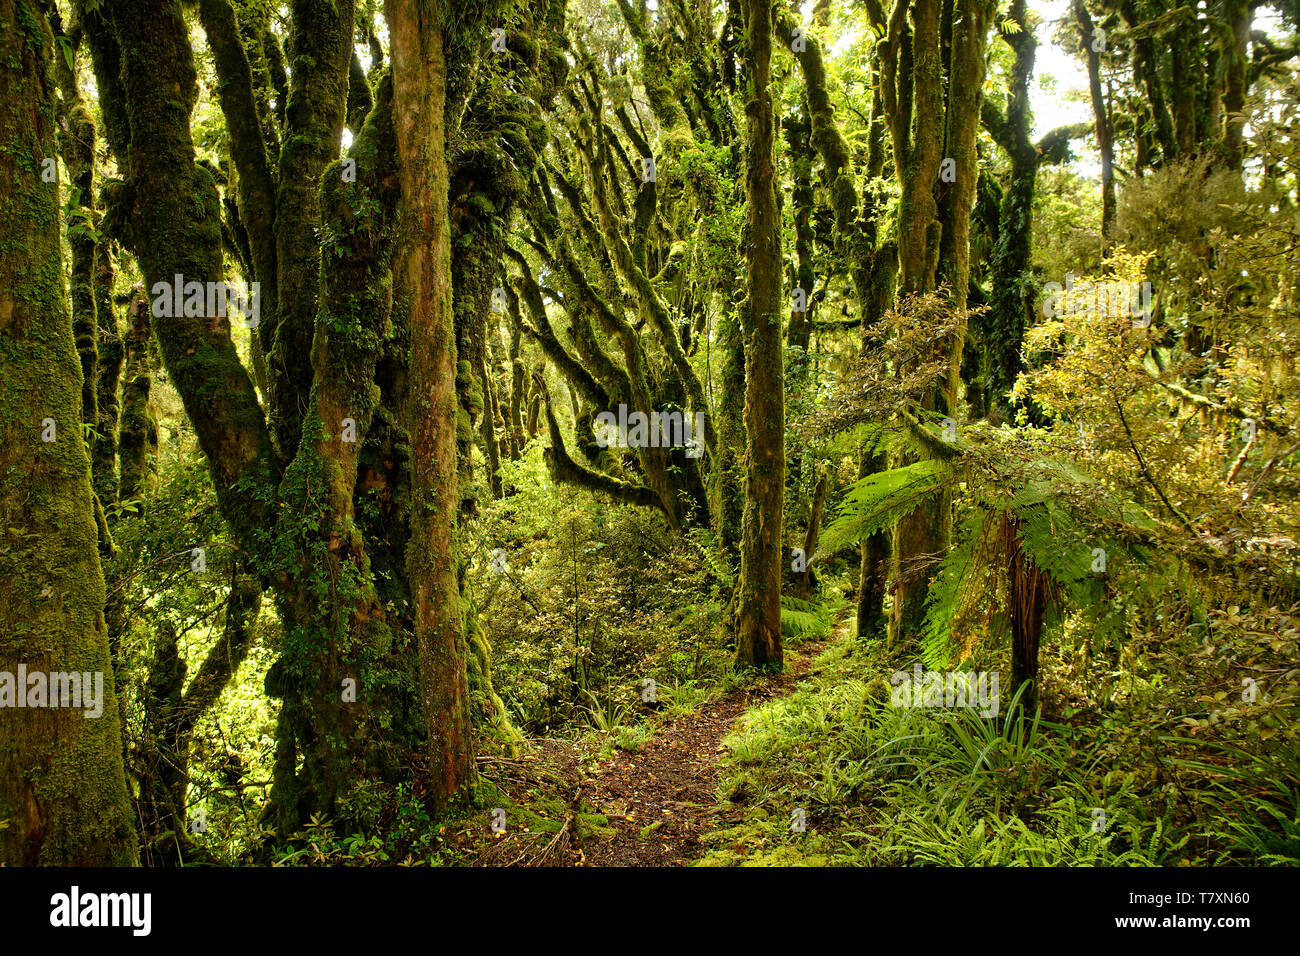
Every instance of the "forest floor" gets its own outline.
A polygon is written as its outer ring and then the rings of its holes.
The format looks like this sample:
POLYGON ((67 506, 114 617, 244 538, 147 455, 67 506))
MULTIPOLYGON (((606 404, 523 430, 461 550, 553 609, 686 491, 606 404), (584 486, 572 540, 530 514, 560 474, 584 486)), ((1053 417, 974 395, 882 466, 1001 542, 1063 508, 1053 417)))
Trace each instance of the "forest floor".
POLYGON ((708 700, 693 710, 653 721, 653 735, 636 749, 596 748, 590 741, 531 739, 524 754, 515 758, 483 758, 483 773, 510 805, 506 812, 506 826, 475 854, 478 866, 686 866, 704 854, 703 837, 732 823, 727 805, 719 803, 718 790, 723 774, 724 739, 750 707, 788 694, 813 671, 813 660, 826 645, 844 637, 842 624, 825 643, 810 642, 786 648, 786 667, 781 674, 753 681, 708 700))

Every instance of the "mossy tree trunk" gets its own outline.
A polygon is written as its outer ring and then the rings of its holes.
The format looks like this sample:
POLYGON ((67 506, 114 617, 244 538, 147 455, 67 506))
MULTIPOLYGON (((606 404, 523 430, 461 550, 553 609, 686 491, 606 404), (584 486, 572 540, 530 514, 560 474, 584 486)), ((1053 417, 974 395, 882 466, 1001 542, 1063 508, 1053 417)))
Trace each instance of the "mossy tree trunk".
MULTIPOLYGON (((310 362, 313 381, 301 427, 298 451, 280 482, 278 540, 293 543, 295 555, 278 588, 290 630, 276 673, 278 693, 284 698, 280 731, 281 769, 272 796, 283 832, 292 831, 304 802, 311 812, 335 813, 340 798, 364 778, 392 779, 398 769, 384 764, 384 748, 368 745, 383 713, 394 714, 380 673, 403 652, 393 630, 401 628, 379 596, 364 532, 356 519, 355 502, 362 450, 380 406, 377 367, 389 329, 393 224, 397 195, 391 84, 381 82, 375 104, 349 152, 356 176, 344 180, 338 160, 324 169, 320 201, 325 260, 310 362), (303 753, 302 773, 288 773, 289 754, 303 753), (342 693, 348 679, 355 681, 356 695, 342 693)), ((401 740, 408 728, 393 718, 390 739, 401 740)))
POLYGON ((1225 18, 1233 40, 1223 54, 1223 132, 1221 142, 1221 152, 1225 164, 1229 169, 1238 170, 1242 167, 1244 151, 1244 133, 1247 120, 1246 99, 1249 88, 1249 46, 1256 4, 1248 0, 1232 0, 1224 5, 1225 18))
POLYGON ((92 115, 81 93, 75 73, 76 53, 79 46, 79 34, 65 35, 57 18, 52 24, 58 34, 62 50, 52 63, 61 95, 59 123, 59 149, 70 179, 66 225, 66 232, 71 255, 70 285, 73 328, 83 374, 82 392, 83 422, 98 425, 96 374, 98 361, 95 280, 96 243, 95 238, 96 215, 94 210, 96 129, 92 115))
MULTIPOLYGON (((1033 210, 1037 173, 1041 165, 1064 162, 1069 156, 1069 139, 1086 134, 1091 124, 1076 124, 1052 130, 1035 143, 1031 138, 1030 78, 1034 70, 1037 42, 1031 29, 1001 35, 1015 56, 1009 80, 1005 112, 989 101, 982 106, 983 122, 996 143, 1007 153, 1012 165, 1000 199, 996 235, 988 264, 989 310, 973 318, 983 350, 982 405, 985 414, 995 421, 1014 419, 1009 393, 1024 366, 1022 347, 1025 334, 1032 322, 1037 297, 1031 270, 1033 210)), ((1015 0, 1010 11, 1010 18, 1022 24, 1027 16, 1027 0, 1015 0)), ((1031 420, 1041 421, 1039 410, 1030 406, 1031 420)))
POLYGON ((436 808, 444 808, 467 796, 475 781, 470 723, 466 644, 456 570, 457 457, 456 450, 456 348, 451 297, 451 254, 444 124, 446 69, 443 54, 441 4, 436 0, 385 0, 385 11, 390 34, 397 149, 403 231, 395 267, 406 295, 411 335, 411 399, 410 404, 412 532, 408 569, 431 759, 429 795, 436 808))
MULTIPOLYGON (((1118 5, 1118 10, 1127 27, 1132 31, 1131 39, 1133 70, 1135 83, 1144 94, 1142 108, 1145 114, 1138 119, 1152 133, 1159 148, 1159 164, 1167 163, 1177 158, 1178 152, 1172 117, 1166 104, 1165 87, 1162 79, 1155 37, 1145 29, 1151 18, 1164 10, 1164 4, 1143 5, 1144 9, 1140 13, 1136 0, 1123 0, 1118 5)), ((1086 37, 1085 41, 1088 51, 1093 47, 1093 37, 1086 37)))
POLYGON ((145 500, 155 485, 159 439, 159 425, 152 399, 154 361, 151 352, 150 300, 137 290, 132 295, 127 306, 128 332, 126 343, 125 382, 122 396, 118 447, 120 463, 120 493, 123 500, 135 500, 146 506, 145 500))
POLYGON ((1102 218, 1101 227, 1103 251, 1108 247, 1113 230, 1116 205, 1113 165, 1112 125, 1102 89, 1100 56, 1094 24, 1085 0, 1072 0, 1073 12, 1080 30, 1080 39, 1085 52, 1089 81, 1090 97, 1096 125, 1096 133, 1100 155, 1102 198, 1102 218))
MULTIPOLYGON (((899 294, 904 298, 934 291, 942 278, 955 311, 964 313, 968 293, 970 217, 979 173, 974 139, 978 129, 986 43, 993 11, 989 0, 958 0, 944 5, 937 0, 913 0, 897 4, 891 12, 881 58, 883 101, 891 129, 896 168, 901 191, 898 215, 899 294)), ((944 495, 920 507, 894 525, 892 547, 894 594, 890 639, 901 647, 912 644, 923 625, 930 567, 946 553, 951 535, 951 497, 944 495)), ((934 351, 946 370, 941 382, 919 401, 923 418, 956 418, 960 393, 960 361, 965 326, 935 340, 934 351)))
MULTIPOLYGON (((822 158, 834 219, 834 242, 848 260, 864 343, 893 300, 897 265, 894 245, 878 243, 878 227, 882 211, 875 196, 863 193, 850 158, 849 144, 837 122, 827 82, 823 52, 818 37, 808 35, 798 53, 808 105, 809 143, 822 158)), ((889 567, 890 543, 887 531, 874 532, 861 546, 858 583, 857 634, 862 640, 884 635, 886 622, 884 605, 889 567)), ((873 97, 865 178, 879 177, 883 168, 881 101, 879 92, 873 97)), ((863 450, 860 465, 861 479, 887 468, 887 456, 870 447, 863 450)), ((887 29, 883 11, 869 4, 868 13, 878 31, 887 29)), ((781 20, 783 34, 792 35, 797 24, 792 15, 786 13, 781 20)))
POLYGON ((186 688, 186 667, 180 652, 174 627, 169 622, 160 626, 142 700, 144 732, 139 738, 132 762, 140 768, 135 803, 141 830, 142 855, 147 866, 180 865, 191 859, 195 849, 189 838, 188 790, 189 747, 197 721, 212 708, 250 650, 261 599, 261 587, 256 578, 236 572, 232 582, 222 634, 186 688))
POLYGON ((717 445, 711 476, 711 506, 720 554, 730 563, 734 562, 739 552, 744 505, 744 479, 743 458, 745 443, 744 419, 743 414, 746 377, 744 339, 735 303, 725 301, 723 312, 719 320, 717 339, 721 356, 716 413, 717 445))
POLYGON ((803 544, 804 557, 807 563, 798 580, 800 594, 806 597, 819 587, 818 579, 811 562, 817 550, 826 497, 828 489, 828 469, 824 466, 819 469, 809 509, 809 516, 803 544))
MULTIPOLYGON (((72 289, 74 324, 83 371, 83 411, 96 430, 91 443, 92 484, 100 507, 110 506, 118 500, 117 456, 119 420, 119 389, 123 360, 123 347, 113 300, 115 271, 109 243, 99 232, 100 218, 94 203, 97 128, 81 91, 76 69, 83 38, 82 26, 74 20, 64 32, 57 17, 51 22, 64 53, 54 58, 54 67, 63 102, 59 141, 65 165, 69 169, 77 201, 68 221, 69 244, 73 254, 72 289)), ((101 550, 107 545, 101 527, 101 550)))
MULTIPOLYGON (((188 27, 176 0, 123 0, 99 9, 108 16, 113 35, 99 45, 115 49, 118 75, 96 74, 101 89, 119 89, 127 128, 118 157, 125 167, 126 180, 113 199, 122 242, 135 253, 148 290, 160 282, 170 284, 177 273, 187 281, 220 282, 223 278, 219 195, 210 173, 196 163, 189 122, 198 91, 188 27)), ((270 525, 278 470, 268 430, 254 388, 232 342, 230 316, 153 316, 153 329, 168 376, 179 393, 209 468, 222 511, 243 547, 257 553, 270 525)))
POLYGON ((266 341, 271 381, 274 433, 282 460, 286 461, 296 454, 314 380, 312 366, 302 358, 312 350, 321 277, 321 244, 317 233, 321 223, 321 187, 326 166, 339 157, 346 114, 355 20, 354 0, 291 0, 292 27, 288 47, 289 83, 274 205, 275 271, 274 339, 266 341))
POLYGON ((121 403, 119 392, 125 356, 124 344, 118 321, 116 305, 113 300, 114 270, 113 258, 107 243, 101 243, 97 249, 95 294, 98 329, 98 364, 96 373, 97 405, 99 417, 97 427, 98 435, 92 450, 92 477, 97 497, 106 509, 119 500, 118 456, 121 403))
POLYGON ((780 215, 777 202, 776 137, 771 85, 772 9, 767 0, 747 0, 743 6, 747 38, 747 162, 745 179, 747 230, 745 245, 748 295, 740 308, 747 349, 744 419, 746 428, 746 488, 741 540, 741 575, 736 622, 737 666, 779 670, 783 665, 781 627, 782 529, 785 473, 782 263, 780 215))
MULTIPOLYGON (((201 0, 199 11, 216 67, 220 103, 232 134, 226 211, 206 170, 195 162, 188 118, 197 93, 186 25, 177 0, 130 0, 91 12, 91 45, 109 140, 127 177, 111 196, 115 233, 136 253, 148 286, 174 276, 211 283, 223 279, 222 232, 230 236, 246 278, 261 282, 263 315, 253 342, 264 348, 271 367, 267 420, 234 348, 225 316, 155 317, 154 330, 169 377, 180 393, 212 473, 222 511, 262 587, 273 587, 286 632, 280 657, 267 677, 267 692, 282 699, 270 815, 283 838, 314 813, 338 816, 345 792, 365 777, 392 781, 408 776, 421 706, 402 681, 430 657, 416 652, 412 631, 429 645, 431 621, 444 614, 460 634, 461 604, 453 586, 447 594, 428 590, 437 575, 422 564, 430 519, 423 505, 406 507, 407 478, 424 480, 424 503, 433 471, 445 460, 430 453, 429 421, 407 452, 410 415, 441 370, 425 365, 419 377, 407 368, 412 355, 426 357, 427 311, 418 331, 407 312, 432 293, 411 290, 409 269, 389 275, 399 186, 389 83, 349 96, 353 4, 294 0, 289 72, 263 17, 227 0, 201 0), (336 160, 345 112, 355 125, 367 95, 372 107, 351 148, 349 176, 336 160), (355 703, 340 692, 347 677, 357 680, 355 703), (421 572, 419 588, 407 583, 411 567, 421 572), (362 496, 371 496, 378 508, 358 508, 362 496), (320 235, 330 254, 322 264, 320 235)), ((494 725, 505 709, 492 690, 485 644, 477 676, 494 725)), ((451 745, 467 761, 468 728, 451 745)), ((445 720, 453 710, 439 697, 432 720, 445 720)), ((462 681, 466 642, 458 637, 462 681)), ((440 491, 456 495, 455 478, 440 491)))
POLYGON ((527 375, 522 350, 522 318, 520 314, 518 296, 513 288, 508 288, 511 320, 510 330, 509 363, 511 385, 508 406, 510 445, 510 458, 515 461, 520 458, 529 436, 525 435, 523 413, 527 375))
MULTIPOLYGON (((814 191, 812 179, 813 151, 810 141, 811 125, 806 104, 801 111, 787 117, 783 127, 791 161, 794 236, 795 256, 795 288, 803 291, 803 302, 792 299, 791 312, 787 329, 787 346, 796 352, 798 365, 791 370, 791 377, 798 382, 806 381, 813 371, 808 354, 813 326, 813 292, 816 279, 813 267, 813 227, 814 191)), ((798 465, 792 464, 792 483, 798 483, 798 465)))
MULTIPOLYGON (((443 133, 448 175, 453 321, 456 338, 458 418, 457 427, 460 509, 463 521, 474 520, 483 486, 473 481, 473 451, 481 443, 487 492, 494 498, 506 493, 499 471, 502 458, 512 454, 492 369, 489 343, 498 339, 503 311, 519 314, 514 290, 507 288, 503 268, 509 224, 528 192, 528 182, 539 163, 545 128, 544 117, 568 68, 563 55, 565 4, 535 6, 514 2, 496 6, 444 7, 444 59, 455 66, 446 77, 443 133), (491 53, 484 39, 498 23, 507 31, 504 52, 491 53), (507 296, 504 304, 496 293, 498 287, 507 296), (497 426, 506 440, 498 441, 497 426)), ((492 683, 488 642, 475 617, 476 610, 468 600, 464 606, 464 627, 469 639, 469 689, 473 722, 489 736, 510 747, 518 736, 492 683)), ((469 555, 460 552, 457 579, 462 586, 469 555)), ((522 365, 514 369, 515 389, 522 388, 527 379, 522 365)))
MULTIPOLYGON (((347 195, 337 164, 328 190, 309 205, 318 211, 324 202, 334 232, 350 253, 330 266, 324 285, 323 314, 317 315, 317 280, 302 277, 320 257, 315 228, 304 225, 300 216, 321 217, 310 210, 276 222, 278 240, 292 233, 313 248, 291 260, 297 281, 310 284, 312 350, 294 354, 295 376, 312 380, 303 405, 291 400, 289 418, 278 422, 304 436, 284 480, 256 394, 232 343, 229 316, 155 316, 153 325, 160 351, 205 454, 224 516, 263 580, 273 583, 289 633, 267 689, 283 698, 272 809, 282 836, 294 831, 305 813, 335 813, 339 795, 388 750, 353 732, 364 706, 378 705, 377 694, 359 691, 357 714, 343 708, 341 677, 352 677, 366 689, 366 666, 389 645, 388 628, 377 607, 363 543, 351 520, 358 456, 374 403, 373 382, 387 293, 382 246, 384 230, 358 196, 347 195), (293 548, 274 550, 272 529, 293 548), (345 419, 352 419, 354 441, 344 440, 345 419)), ((197 92, 187 27, 176 2, 133 0, 108 8, 113 33, 100 47, 117 49, 120 75, 102 77, 101 90, 119 84, 129 123, 127 181, 118 198, 123 239, 135 250, 148 286, 181 273, 186 281, 215 282, 222 280, 220 203, 210 174, 195 163, 188 118, 197 92)), ((321 156, 334 157, 339 142, 328 104, 316 118, 307 105, 329 94, 305 79, 297 110, 288 110, 289 128, 321 142, 299 142, 289 165, 315 183, 328 176, 314 165, 321 156)), ((335 38, 347 50, 351 37, 351 17, 335 38)), ((334 15, 308 3, 300 28, 313 14, 334 15)), ((346 86, 335 90, 340 124, 346 86)), ((370 144, 370 172, 383 149, 370 144)), ((353 150, 363 150, 368 139, 364 130, 353 150)), ((282 291, 285 258, 277 256, 282 291)), ((293 295, 294 316, 306 300, 293 295)), ((359 168, 367 168, 365 155, 356 154, 359 168)), ((240 103, 228 88, 226 102, 240 103)))
POLYGON ((88 450, 82 435, 84 381, 62 279, 58 183, 41 176, 57 154, 51 29, 33 0, 0 0, 0 140, 7 144, 0 154, 0 371, 9 393, 0 422, 0 525, 7 539, 0 565, 0 672, 15 676, 20 664, 30 673, 59 671, 101 675, 102 712, 95 716, 74 707, 38 706, 27 686, 12 688, 30 707, 0 706, 0 863, 8 865, 130 865, 137 859, 121 751, 121 731, 103 612, 104 584, 97 547, 88 450))
MULTIPOLYGON (((716 449, 717 426, 706 402, 704 384, 689 357, 696 340, 686 329, 704 316, 682 281, 687 229, 695 233, 719 203, 708 188, 662 193, 657 178, 642 167, 643 160, 663 161, 668 178, 681 177, 671 139, 659 142, 655 157, 643 126, 625 105, 606 104, 607 90, 591 57, 579 51, 576 76, 566 82, 563 51, 566 44, 553 9, 542 30, 532 31, 542 49, 536 57, 541 88, 563 96, 582 121, 571 136, 553 140, 559 161, 538 162, 526 211, 532 234, 521 237, 530 254, 510 253, 521 269, 520 298, 533 322, 524 329, 582 398, 574 445, 591 461, 614 469, 603 472, 570 455, 557 428, 547 458, 555 478, 607 493, 621 501, 658 506, 672 529, 708 522, 721 487, 710 480, 714 456, 735 452, 716 449), (703 415, 703 455, 697 456, 643 442, 629 457, 598 452, 590 424, 596 413, 621 406, 644 416, 670 410, 703 415), (551 329, 531 262, 533 252, 563 293, 556 298, 570 318, 568 333, 551 329)), ((707 15, 681 5, 651 13, 624 5, 620 10, 640 48, 642 70, 656 87, 650 98, 662 132, 674 128, 674 137, 700 136, 722 146, 723 127, 703 104, 722 92, 707 15), (689 61, 703 89, 674 88, 646 67, 684 41, 698 44, 689 61)), ((719 267, 725 285, 724 298, 734 289, 733 273, 719 267)), ((534 58, 529 42, 521 42, 521 56, 528 62, 534 58)), ((739 418, 740 398, 733 404, 739 418)))
MULTIPOLYGON (((898 246, 900 266, 900 295, 904 297, 929 292, 935 288, 940 226, 934 192, 942 160, 943 84, 940 44, 940 0, 914 0, 912 7, 912 33, 906 38, 898 37, 894 43, 908 45, 912 62, 911 76, 907 78, 905 103, 887 107, 893 127, 894 150, 901 194, 898 217, 898 246)), ((946 544, 947 523, 941 502, 929 502, 895 525, 891 542, 894 595, 890 633, 891 645, 908 644, 919 631, 923 619, 927 588, 923 568, 946 544)), ((921 407, 928 412, 940 412, 938 391, 925 396, 921 407)))
MULTIPOLYGON (((1020 345, 1031 320, 1035 297, 1029 274, 1034 192, 1040 154, 1030 137, 1029 81, 1034 67, 1037 42, 1030 28, 1002 36, 1015 54, 1009 85, 1005 117, 996 117, 990 125, 995 140, 1005 149, 1011 161, 1010 177, 1002 196, 997 236, 990 260, 991 307, 987 316, 978 320, 985 347, 988 372, 983 383, 985 409, 1006 420, 1012 420, 1009 392, 1023 367, 1020 345)), ((1026 24, 1027 0, 1014 0, 1009 16, 1019 24, 1026 24)))
MULTIPOLYGON (((229 149, 235 182, 234 199, 240 225, 247 237, 249 281, 259 282, 263 313, 254 337, 258 355, 265 359, 266 353, 274 351, 279 316, 276 211, 279 199, 268 142, 273 120, 258 100, 253 78, 252 62, 240 39, 241 29, 229 0, 199 0, 199 16, 214 61, 218 95, 228 132, 229 149)), ((301 195, 295 189, 284 198, 295 201, 301 195)), ((275 394, 282 394, 286 384, 280 380, 275 394)), ((314 134, 328 136, 328 131, 311 130, 314 134)), ((267 391, 271 388, 267 369, 267 391)))
POLYGON ((386 757, 410 743, 414 703, 390 678, 415 669, 415 653, 403 638, 410 626, 405 564, 410 514, 394 492, 407 482, 402 409, 406 400, 408 317, 391 309, 392 224, 398 193, 391 112, 392 86, 376 71, 373 91, 352 52, 351 15, 317 2, 295 3, 291 57, 329 66, 286 86, 279 77, 275 45, 249 42, 264 31, 241 9, 238 23, 227 0, 203 0, 200 11, 215 57, 227 123, 244 134, 230 150, 239 172, 240 216, 247 223, 254 271, 267 287, 278 290, 275 327, 260 330, 272 358, 271 410, 282 457, 298 442, 278 491, 283 505, 279 536, 299 543, 298 557, 278 587, 293 635, 275 671, 275 693, 284 697, 277 783, 272 795, 281 831, 291 830, 304 812, 334 811, 342 791, 364 777, 398 778, 403 760, 386 757), (282 117, 277 174, 270 167, 274 137, 261 135, 274 119, 259 105, 253 66, 262 64, 275 89, 290 96, 282 117), (315 268, 321 276, 319 305, 311 319, 311 363, 286 364, 304 334, 303 314, 318 293, 309 278, 315 268), (392 717, 387 735, 399 748, 370 746, 360 728, 380 726, 366 716, 378 709, 392 717), (356 135, 345 164, 323 165, 337 154, 344 117, 356 135), (373 494, 384 516, 357 521, 357 502, 373 494), (338 688, 349 677, 360 683, 356 702, 344 702, 338 688), (305 513, 321 515, 310 534, 296 524, 305 513), (322 258, 315 235, 330 237, 322 258), (299 774, 297 754, 306 757, 299 774))

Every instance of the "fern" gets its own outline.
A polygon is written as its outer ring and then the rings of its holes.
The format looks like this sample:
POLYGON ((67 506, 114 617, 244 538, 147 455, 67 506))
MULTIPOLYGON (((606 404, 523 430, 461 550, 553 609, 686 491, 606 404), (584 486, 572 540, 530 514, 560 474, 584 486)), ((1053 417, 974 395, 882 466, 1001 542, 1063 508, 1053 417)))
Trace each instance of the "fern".
POLYGON ((833 609, 820 602, 804 600, 789 596, 784 594, 781 598, 781 627, 783 639, 787 641, 810 640, 824 640, 830 636, 834 621, 833 609))
POLYGON ((716 535, 708 529, 699 529, 690 534, 690 539, 695 546, 702 560, 713 577, 722 588, 730 588, 735 584, 736 571, 726 556, 721 553, 716 542, 716 535))
POLYGON ((863 540, 873 533, 892 525, 941 492, 954 478, 954 472, 946 462, 929 459, 865 477, 849 486, 839 504, 836 516, 822 532, 819 551, 824 556, 828 556, 848 545, 863 540))
MULTIPOLYGON (((849 486, 823 534, 819 554, 824 558, 891 525, 960 482, 970 510, 957 535, 955 547, 940 561, 927 600, 927 617, 921 637, 922 656, 927 666, 938 667, 969 657, 981 643, 1002 641, 1009 635, 1014 614, 1024 611, 1010 606, 1011 568, 1029 566, 1049 592, 1044 625, 1060 625, 1066 609, 1084 614, 1088 633, 1104 638, 1123 629, 1123 608, 1106 599, 1106 568, 1098 559, 1140 566, 1150 565, 1151 549, 1138 542, 1149 540, 1158 526, 1139 505, 1116 496, 1108 487, 1071 464, 1040 453, 1046 444, 986 429, 942 455, 871 475, 849 486)), ((1148 598, 1156 595, 1178 576, 1163 566, 1147 576, 1148 598)), ((799 634, 812 622, 792 613, 786 633, 799 634)), ((925 431, 922 423, 914 422, 912 437, 925 431)))
MULTIPOLYGON (((968 487, 975 508, 958 533, 956 546, 942 561, 928 599, 927 619, 922 637, 922 654, 928 666, 941 667, 970 655, 977 643, 1007 638, 1014 608, 1010 608, 1008 570, 1017 560, 1026 560, 1051 583, 1046 621, 1058 624, 1066 606, 1087 614, 1089 632, 1102 638, 1123 628, 1122 609, 1105 600, 1106 571, 1097 559, 1145 564, 1150 558, 1145 549, 1109 530, 1123 527, 1150 530, 1155 525, 1141 508, 1123 500, 1073 466, 1048 457, 1021 458, 1011 454, 984 462, 991 479, 968 487)), ((1163 587, 1158 576, 1151 586, 1163 587)))
POLYGON ((922 657, 927 667, 943 668, 953 660, 963 657, 962 636, 978 610, 992 608, 986 577, 987 561, 977 553, 984 543, 986 513, 977 511, 968 518, 958 534, 958 545, 943 561, 927 598, 928 612, 921 639, 922 657))

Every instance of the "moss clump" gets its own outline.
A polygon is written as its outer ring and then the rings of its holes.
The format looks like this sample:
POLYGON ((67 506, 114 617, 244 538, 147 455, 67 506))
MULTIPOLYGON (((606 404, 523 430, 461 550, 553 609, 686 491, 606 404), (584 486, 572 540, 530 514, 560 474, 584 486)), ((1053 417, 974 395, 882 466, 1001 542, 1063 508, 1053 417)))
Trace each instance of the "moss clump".
POLYGON ((495 690, 491 677, 491 650, 472 606, 468 606, 465 618, 465 629, 470 651, 467 660, 469 691, 472 708, 472 718, 475 724, 493 743, 514 755, 518 753, 518 745, 523 739, 521 732, 511 723, 504 703, 495 690))

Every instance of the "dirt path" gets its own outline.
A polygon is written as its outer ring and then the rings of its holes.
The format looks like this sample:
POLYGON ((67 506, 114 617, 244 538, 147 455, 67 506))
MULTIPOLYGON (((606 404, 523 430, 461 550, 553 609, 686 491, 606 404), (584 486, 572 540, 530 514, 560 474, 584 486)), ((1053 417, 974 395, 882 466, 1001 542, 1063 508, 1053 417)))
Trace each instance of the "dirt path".
POLYGON ((657 723, 652 737, 636 752, 617 750, 607 758, 598 760, 590 744, 562 738, 531 738, 525 752, 515 757, 479 756, 482 773, 500 791, 504 806, 512 807, 487 841, 481 839, 489 824, 487 811, 447 838, 450 844, 470 851, 477 866, 598 866, 686 866, 703 854, 702 838, 717 827, 717 790, 721 776, 722 741, 747 708, 787 694, 811 672, 811 660, 831 642, 841 639, 846 629, 842 622, 827 641, 786 648, 786 670, 781 674, 732 691, 686 714, 657 723))
POLYGON ((808 644, 788 653, 787 669, 778 676, 732 692, 706 704, 698 710, 659 725, 650 741, 637 753, 617 752, 582 783, 581 798, 606 816, 615 835, 590 837, 573 848, 576 866, 684 866, 702 854, 701 838, 713 829, 722 742, 738 718, 748 707, 788 693, 809 672, 811 659, 824 645, 808 644))

